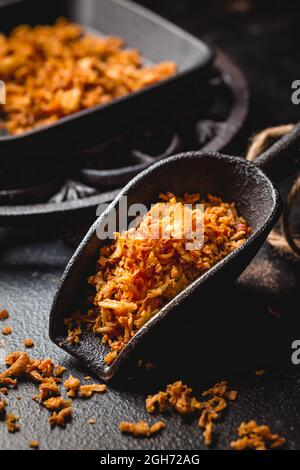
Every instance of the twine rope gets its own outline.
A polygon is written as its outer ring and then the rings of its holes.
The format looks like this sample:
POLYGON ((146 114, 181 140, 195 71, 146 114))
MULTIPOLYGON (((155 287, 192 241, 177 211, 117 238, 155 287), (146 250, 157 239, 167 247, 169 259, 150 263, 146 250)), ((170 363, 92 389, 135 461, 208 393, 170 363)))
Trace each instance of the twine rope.
MULTIPOLYGON (((300 192, 300 176, 298 176, 289 192, 287 200, 284 205, 283 213, 280 220, 280 231, 273 229, 268 238, 268 241, 279 253, 284 254, 297 259, 300 259, 300 239, 299 235, 293 233, 291 222, 292 211, 297 201, 297 197, 300 192)), ((246 159, 253 162, 275 141, 293 130, 294 125, 290 124, 266 129, 259 133, 253 138, 247 153, 246 159)))

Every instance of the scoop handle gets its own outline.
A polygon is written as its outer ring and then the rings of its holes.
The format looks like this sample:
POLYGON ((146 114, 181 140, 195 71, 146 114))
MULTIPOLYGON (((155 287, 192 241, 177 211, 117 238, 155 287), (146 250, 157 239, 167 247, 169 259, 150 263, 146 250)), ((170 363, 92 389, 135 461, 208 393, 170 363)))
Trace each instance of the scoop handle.
POLYGON ((272 146, 258 157, 255 163, 258 166, 268 175, 273 182, 279 182, 283 180, 300 169, 300 123, 297 123, 291 131, 279 140, 272 146))

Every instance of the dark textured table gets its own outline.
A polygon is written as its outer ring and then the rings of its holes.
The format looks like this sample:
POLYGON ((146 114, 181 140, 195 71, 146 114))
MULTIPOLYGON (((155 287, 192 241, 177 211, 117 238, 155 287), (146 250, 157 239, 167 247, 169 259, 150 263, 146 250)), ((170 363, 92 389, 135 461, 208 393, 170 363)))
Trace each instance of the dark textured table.
MULTIPOLYGON (((160 389, 170 380, 184 378, 199 392, 216 380, 226 378, 239 393, 238 401, 233 403, 216 426, 214 448, 227 449, 235 435, 237 426, 243 421, 253 419, 270 425, 271 429, 288 438, 287 449, 300 449, 300 429, 298 415, 300 410, 299 389, 300 382, 299 367, 291 365, 291 343, 300 336, 298 313, 299 293, 299 264, 278 257, 270 247, 266 246, 234 287, 225 287, 209 305, 202 305, 200 298, 191 308, 199 309, 199 328, 190 333, 187 328, 171 337, 168 349, 162 344, 148 340, 147 351, 139 351, 140 357, 153 360, 158 366, 157 370, 145 371, 132 364, 126 376, 110 386, 107 395, 93 397, 89 401, 74 400, 74 418, 65 430, 49 428, 47 411, 31 400, 36 388, 31 384, 21 383, 18 390, 9 394, 9 409, 20 416, 21 431, 13 435, 7 433, 4 424, 0 422, 0 449, 26 449, 33 438, 39 440, 42 449, 204 449, 201 433, 195 421, 171 414, 166 419, 168 427, 163 433, 149 440, 138 440, 121 435, 118 430, 120 420, 133 420, 148 419, 144 404, 146 395, 160 389), (258 369, 268 369, 264 376, 258 378, 254 372, 258 369), (96 418, 96 424, 92 426, 87 423, 89 418, 96 418), (281 315, 270 315, 270 307, 281 315)), ((299 10, 294 1, 289 5, 274 1, 181 1, 154 0, 142 2, 195 34, 206 38, 232 55, 247 75, 251 90, 251 112, 245 133, 248 137, 253 131, 273 124, 293 122, 298 119, 299 109, 291 104, 291 82, 300 77, 300 63, 298 58, 299 30, 298 26, 299 10)), ((35 357, 50 357, 65 366, 74 374, 82 378, 89 373, 74 360, 50 342, 47 329, 49 308, 58 282, 72 251, 52 226, 25 230, 5 229, 0 230, 0 308, 7 308, 12 316, 7 323, 13 327, 13 335, 0 338, 0 358, 10 351, 23 349, 22 338, 32 337, 36 345, 32 352, 35 357)), ((245 148, 245 141, 241 138, 229 150, 236 154, 245 148)), ((189 310, 181 313, 187 325, 189 310)))

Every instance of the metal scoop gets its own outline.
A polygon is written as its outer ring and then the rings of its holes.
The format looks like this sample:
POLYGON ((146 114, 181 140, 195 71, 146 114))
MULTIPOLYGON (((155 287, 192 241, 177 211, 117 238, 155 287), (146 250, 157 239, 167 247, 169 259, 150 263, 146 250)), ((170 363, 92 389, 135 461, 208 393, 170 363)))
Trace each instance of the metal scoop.
POLYGON ((163 323, 172 321, 173 316, 184 314, 184 305, 191 296, 199 295, 216 288, 222 283, 235 280, 249 264, 265 241, 281 214, 281 199, 274 183, 279 182, 299 168, 300 154, 300 123, 292 131, 259 157, 255 164, 238 157, 229 156, 217 153, 190 152, 171 157, 152 166, 133 179, 112 203, 92 227, 73 256, 64 273, 54 300, 50 317, 50 337, 53 342, 83 362, 104 381, 110 380, 125 363, 145 336, 150 334, 163 323), (142 203, 149 207, 158 200, 158 193, 170 191, 177 195, 196 192, 205 195, 209 193, 220 196, 224 201, 235 202, 238 211, 246 220, 252 229, 253 233, 244 245, 229 255, 200 277, 166 305, 136 333, 110 366, 105 365, 104 358, 109 351, 107 346, 101 344, 101 338, 93 333, 85 331, 79 345, 69 345, 64 320, 78 309, 84 295, 87 275, 94 273, 100 247, 108 241, 98 239, 96 232, 98 226, 105 223, 105 217, 115 208, 118 214, 118 203, 122 195, 128 197, 128 205, 142 203))

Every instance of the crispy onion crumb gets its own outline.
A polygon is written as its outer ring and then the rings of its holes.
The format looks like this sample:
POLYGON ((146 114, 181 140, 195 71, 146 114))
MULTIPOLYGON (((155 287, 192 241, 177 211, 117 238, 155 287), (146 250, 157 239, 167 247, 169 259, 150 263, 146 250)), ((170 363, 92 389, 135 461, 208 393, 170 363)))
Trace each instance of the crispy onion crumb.
POLYGON ((29 447, 33 449, 39 449, 40 443, 39 445, 39 441, 35 440, 33 440, 29 443, 29 447))
POLYGON ((168 78, 176 73, 176 63, 169 61, 147 67, 142 65, 142 57, 136 49, 126 49, 123 40, 117 37, 98 37, 85 33, 82 27, 60 18, 53 26, 36 26, 22 25, 13 30, 8 37, 0 33, 0 79, 6 83, 7 96, 6 104, 1 107, 4 115, 3 126, 13 135, 57 122, 61 118, 76 112, 99 105, 104 105, 111 101, 168 78))
POLYGON ((3 310, 1 311, 0 312, 0 321, 3 321, 9 318, 9 312, 7 310, 3 310))
POLYGON ((70 397, 72 398, 76 396, 79 388, 80 387, 80 383, 79 379, 74 377, 71 374, 66 381, 64 383, 64 387, 66 388, 68 397, 70 397))
POLYGON ((50 416, 48 420, 51 427, 59 426, 60 427, 64 428, 69 420, 71 419, 72 415, 72 407, 66 407, 68 408, 63 408, 62 410, 57 413, 58 412, 55 412, 50 416))
POLYGON ((255 373, 256 376, 259 377, 263 376, 266 372, 265 370, 257 370, 255 373))
POLYGON ((5 327, 3 327, 2 330, 2 334, 5 336, 11 335, 13 331, 11 327, 7 326, 5 327))
POLYGON ((95 274, 87 279, 92 292, 84 312, 79 311, 65 321, 68 332, 68 340, 70 344, 79 344, 84 328, 102 336, 102 343, 107 343, 110 349, 105 359, 107 365, 111 364, 120 352, 141 327, 167 303, 196 279, 208 270, 223 258, 243 244, 251 234, 251 230, 243 218, 238 215, 234 204, 225 203, 219 198, 210 195, 202 200, 199 194, 185 194, 181 199, 169 193, 160 196, 163 202, 155 205, 144 217, 138 227, 122 233, 117 233, 115 241, 101 248, 95 274), (204 245, 198 249, 187 250, 187 236, 183 229, 179 232, 177 213, 181 214, 188 209, 194 229, 201 223, 204 227, 204 245), (163 234, 168 226, 169 237, 152 237, 153 233, 163 234), (204 214, 195 204, 204 204, 204 214), (156 214, 164 210, 162 217, 158 218, 156 214), (190 208, 186 209, 186 204, 190 204, 190 208))
POLYGON ((0 400, 0 416, 4 414, 6 406, 7 406, 7 402, 4 400, 0 400))
POLYGON ((95 393, 105 393, 107 390, 107 386, 104 384, 91 384, 89 385, 83 385, 79 387, 79 397, 85 398, 89 398, 95 393))
POLYGON ((159 421, 152 425, 150 425, 144 421, 141 421, 137 423, 123 422, 121 422, 119 426, 120 431, 123 433, 129 434, 135 437, 150 437, 155 434, 166 428, 166 424, 162 421, 159 421))
POLYGON ((268 425, 258 425, 254 420, 247 423, 243 423, 239 426, 238 430, 238 434, 239 438, 231 443, 231 448, 235 450, 244 450, 248 449, 257 450, 265 450, 272 449, 280 447, 284 445, 287 439, 281 437, 277 434, 272 434, 268 425))
POLYGON ((19 416, 17 416, 11 413, 7 413, 6 418, 6 426, 9 433, 14 433, 19 431, 20 429, 20 425, 18 424, 19 418, 19 416))
POLYGON ((202 397, 207 399, 199 401, 193 394, 193 390, 181 381, 178 381, 167 386, 166 391, 161 391, 153 395, 148 396, 146 400, 146 410, 151 414, 156 412, 163 413, 170 407, 174 409, 181 415, 188 415, 200 411, 198 423, 199 427, 203 430, 203 438, 206 445, 210 446, 213 440, 214 422, 220 418, 221 412, 227 408, 229 402, 236 400, 237 396, 237 392, 233 390, 229 390, 228 384, 225 380, 216 384, 211 388, 202 393, 202 397))
POLYGON ((26 348, 30 348, 34 347, 34 343, 32 339, 29 338, 25 338, 23 341, 23 343, 26 348))
MULTIPOLYGON (((61 381, 60 377, 66 369, 56 364, 50 359, 33 359, 25 352, 14 352, 6 356, 5 362, 8 368, 0 374, 0 384, 17 388, 19 379, 29 379, 38 385, 38 395, 32 398, 53 414, 49 417, 49 422, 52 427, 56 426, 65 427, 67 422, 71 419, 73 409, 71 400, 63 398, 60 387, 61 381)), ((68 398, 76 398, 77 394, 80 397, 89 398, 95 393, 102 393, 107 390, 107 386, 103 384, 92 384, 81 386, 78 379, 70 375, 68 379, 64 381, 64 387, 67 391, 68 398)), ((13 419, 14 415, 6 414, 7 427, 11 433, 18 430, 17 418, 13 419)), ((0 413, 5 413, 5 403, 3 399, 0 402, 0 413)), ((0 390, 3 394, 8 392, 8 387, 2 387, 0 390)))

